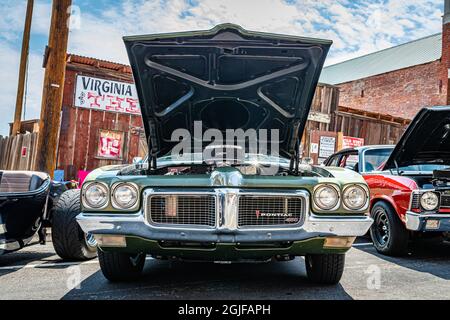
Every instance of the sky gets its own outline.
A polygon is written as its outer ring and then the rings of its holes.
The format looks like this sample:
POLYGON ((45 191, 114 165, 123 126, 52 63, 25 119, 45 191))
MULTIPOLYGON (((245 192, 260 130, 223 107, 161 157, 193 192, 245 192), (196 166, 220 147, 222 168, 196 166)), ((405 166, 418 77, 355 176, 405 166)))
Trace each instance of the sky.
MULTIPOLYGON (((68 52, 123 63, 128 62, 121 36, 128 35, 209 29, 218 24, 227 22, 239 24, 246 29, 329 39, 334 42, 326 63, 328 65, 440 32, 441 28, 444 0, 366 0, 362 1, 342 0, 73 0, 71 27, 68 52)), ((8 123, 13 121, 22 37, 26 8, 26 0, 0 0, 0 135, 7 135, 9 131, 8 123)), ((44 49, 47 43, 51 12, 51 0, 35 0, 31 34, 26 97, 25 119, 38 118, 40 113, 43 76, 42 60, 44 49)))

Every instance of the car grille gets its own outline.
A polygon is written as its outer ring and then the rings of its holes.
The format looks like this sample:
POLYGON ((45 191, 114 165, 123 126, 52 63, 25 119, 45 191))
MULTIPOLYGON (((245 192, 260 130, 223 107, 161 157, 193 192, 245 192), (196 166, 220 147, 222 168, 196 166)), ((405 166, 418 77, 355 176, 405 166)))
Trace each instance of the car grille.
POLYGON ((411 209, 420 209, 420 195, 421 194, 415 193, 412 194, 411 205, 411 209))
POLYGON ((441 197, 440 206, 444 208, 450 208, 450 195, 444 194, 442 194, 441 197))
POLYGON ((154 195, 149 198, 147 206, 148 218, 150 223, 156 224, 183 225, 190 225, 214 227, 216 219, 216 197, 212 195, 154 195))
POLYGON ((286 226, 303 224, 304 219, 305 205, 302 197, 272 196, 244 195, 239 196, 238 223, 238 227, 273 226, 286 226))

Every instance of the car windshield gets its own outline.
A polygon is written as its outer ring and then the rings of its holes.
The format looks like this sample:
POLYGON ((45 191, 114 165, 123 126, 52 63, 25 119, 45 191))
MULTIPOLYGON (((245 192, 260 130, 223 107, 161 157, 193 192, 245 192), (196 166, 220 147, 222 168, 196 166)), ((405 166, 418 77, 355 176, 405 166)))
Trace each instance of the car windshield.
POLYGON ((370 149, 365 152, 364 157, 364 172, 369 172, 376 171, 388 158, 392 152, 394 148, 383 148, 379 149, 370 149))

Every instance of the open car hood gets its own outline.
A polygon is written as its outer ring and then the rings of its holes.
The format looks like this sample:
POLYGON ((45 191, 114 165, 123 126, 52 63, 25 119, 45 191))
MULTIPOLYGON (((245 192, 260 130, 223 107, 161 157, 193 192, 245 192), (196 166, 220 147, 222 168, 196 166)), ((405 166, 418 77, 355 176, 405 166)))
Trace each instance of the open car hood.
POLYGON ((322 40, 247 31, 236 25, 224 24, 207 31, 203 31, 124 37, 125 43, 132 68, 141 107, 150 155, 157 156, 167 155, 178 142, 170 140, 175 129, 186 129, 190 132, 193 142, 194 122, 201 121, 202 133, 207 129, 217 129, 224 133, 226 129, 278 129, 279 152, 281 156, 290 157, 294 155, 300 141, 323 64, 332 42, 327 40, 322 40))
POLYGON ((450 106, 440 106, 438 107, 431 107, 422 109, 415 117, 392 152, 384 167, 385 170, 394 169, 412 165, 427 164, 435 164, 450 165, 450 106))

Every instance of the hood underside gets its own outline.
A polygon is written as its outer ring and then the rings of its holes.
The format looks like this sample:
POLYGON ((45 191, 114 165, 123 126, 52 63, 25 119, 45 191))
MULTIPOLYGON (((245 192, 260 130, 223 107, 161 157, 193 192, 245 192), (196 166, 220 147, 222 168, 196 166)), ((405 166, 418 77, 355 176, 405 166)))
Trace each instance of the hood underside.
POLYGON ((394 149, 384 167, 386 170, 399 168, 413 165, 430 164, 450 165, 450 106, 439 106, 437 107, 431 107, 422 109, 415 117, 394 149))
MULTIPOLYGON (((179 141, 171 141, 173 132, 177 129, 186 129, 190 134, 192 143, 194 147, 194 127, 204 133, 208 129, 217 129, 225 136, 226 129, 256 129, 259 143, 264 139, 278 143, 280 156, 292 157, 301 138, 315 90, 325 59, 331 45, 330 41, 246 31, 235 25, 227 24, 205 31, 125 37, 124 39, 132 68, 139 98, 151 155, 161 156, 169 153, 179 141), (260 135, 260 129, 268 129, 267 139, 260 135), (274 136, 272 129, 278 130, 278 137, 274 136)), ((205 141, 201 144, 203 148, 212 142, 205 141)))

